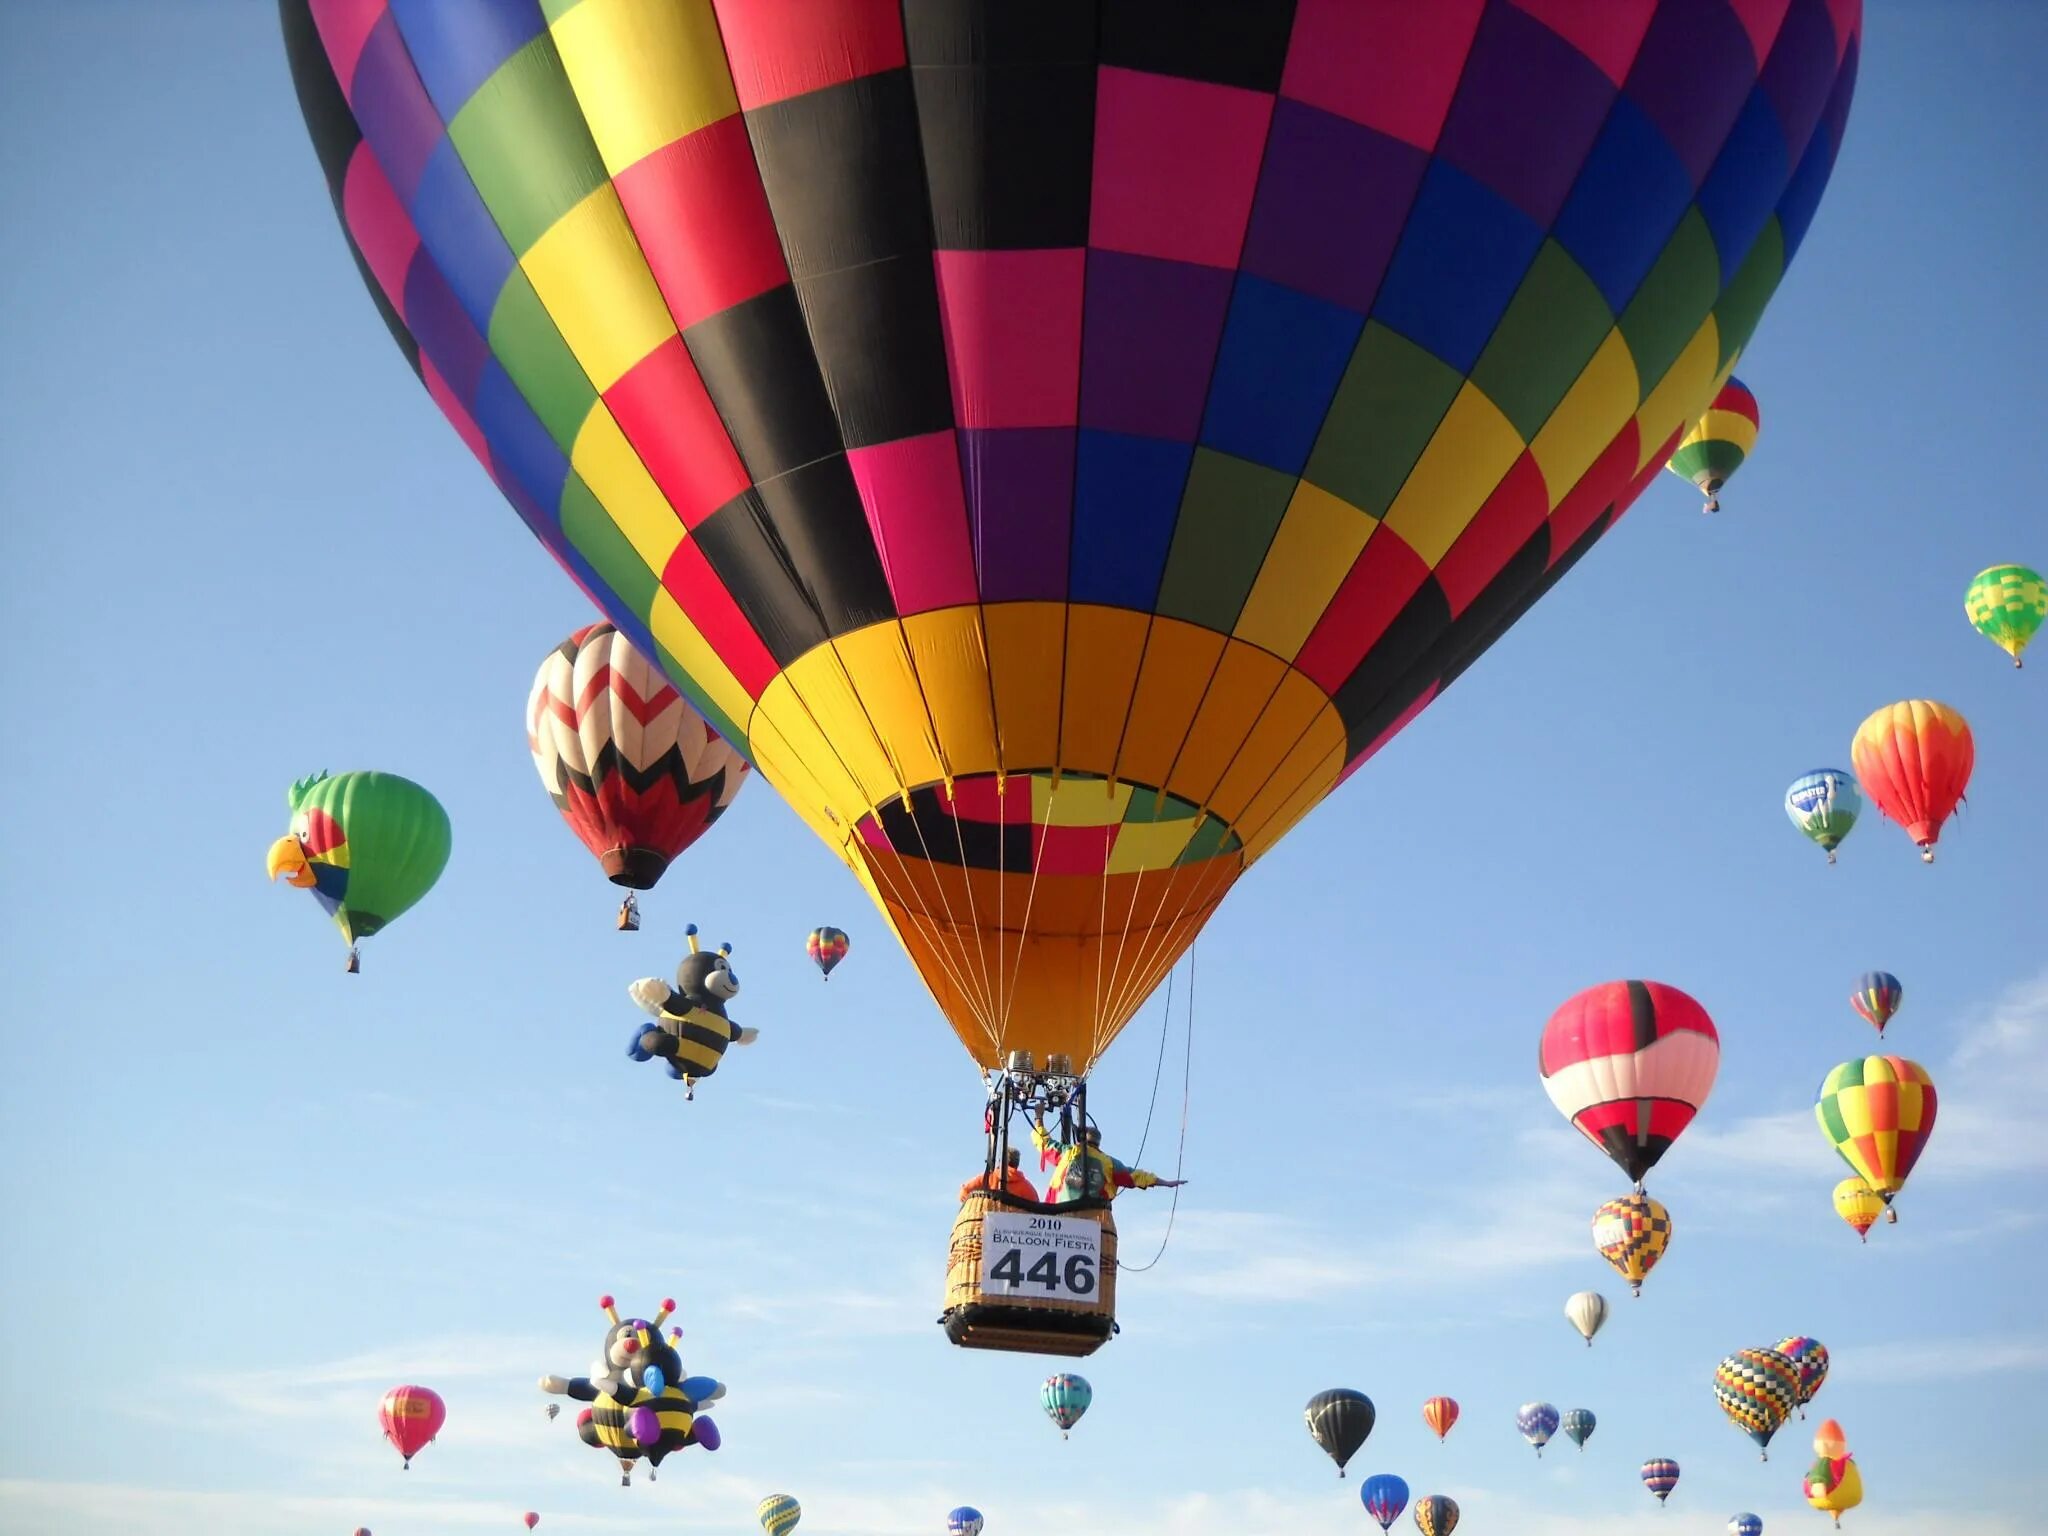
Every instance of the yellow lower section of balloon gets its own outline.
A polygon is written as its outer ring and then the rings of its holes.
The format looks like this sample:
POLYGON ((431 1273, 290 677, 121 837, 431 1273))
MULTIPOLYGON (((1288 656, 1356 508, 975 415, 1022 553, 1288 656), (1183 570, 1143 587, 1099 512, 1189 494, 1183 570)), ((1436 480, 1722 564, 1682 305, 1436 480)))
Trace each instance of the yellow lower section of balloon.
POLYGON ((976 1062, 993 1066, 1014 1048, 1067 1056, 1083 1071, 1182 955, 1236 878, 1334 787, 1347 759, 1347 731, 1323 689, 1258 643, 1167 617, 1093 605, 1025 602, 944 609, 871 626, 814 649, 775 678, 746 718, 757 766, 848 864, 883 912, 976 1062), (1010 844, 978 864, 963 849, 1006 828, 1010 844), (1190 853, 1206 821, 1208 853, 1190 853))

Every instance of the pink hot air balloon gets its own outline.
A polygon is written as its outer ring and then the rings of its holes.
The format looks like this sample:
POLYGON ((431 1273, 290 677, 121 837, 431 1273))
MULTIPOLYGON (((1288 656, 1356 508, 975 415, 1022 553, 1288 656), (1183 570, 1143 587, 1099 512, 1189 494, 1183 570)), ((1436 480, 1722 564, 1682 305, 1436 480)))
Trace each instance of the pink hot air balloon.
POLYGON ((1620 980, 1586 989, 1561 1005, 1546 1024, 1539 1048, 1539 1069, 1545 1091, 1557 1108, 1632 1179, 1639 1191, 1645 1177, 1704 1105, 1718 1071, 1719 1033, 1702 1005, 1678 988, 1654 981, 1620 980))
POLYGON ((535 1529, 540 1522, 540 1517, 537 1512, 529 1511, 523 1516, 525 1526, 530 1530, 535 1529))
POLYGON ((445 1404, 438 1394, 429 1389, 413 1385, 402 1385, 387 1391, 380 1405, 379 1420, 387 1440, 401 1452, 406 1470, 413 1456, 435 1439, 446 1420, 445 1404))

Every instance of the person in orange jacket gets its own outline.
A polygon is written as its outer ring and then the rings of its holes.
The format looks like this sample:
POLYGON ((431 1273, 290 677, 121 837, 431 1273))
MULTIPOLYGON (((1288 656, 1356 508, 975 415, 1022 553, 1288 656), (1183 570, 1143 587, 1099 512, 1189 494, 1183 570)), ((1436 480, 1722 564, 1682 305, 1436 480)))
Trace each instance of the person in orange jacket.
POLYGON ((963 1202, 978 1190, 1001 1190, 1013 1197, 1037 1203, 1040 1197, 1036 1188, 1021 1171, 1019 1150, 1013 1147, 1008 1150, 1000 1178, 992 1171, 972 1177, 961 1186, 959 1198, 963 1202))

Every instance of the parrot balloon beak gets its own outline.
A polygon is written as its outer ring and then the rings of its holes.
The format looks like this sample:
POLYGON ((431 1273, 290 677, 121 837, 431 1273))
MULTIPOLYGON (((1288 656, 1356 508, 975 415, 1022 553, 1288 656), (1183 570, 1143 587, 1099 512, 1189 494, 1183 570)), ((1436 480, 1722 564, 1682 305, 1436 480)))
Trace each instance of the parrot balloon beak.
POLYGON ((269 878, 274 881, 282 875, 292 887, 312 888, 316 881, 298 837, 288 835, 278 839, 269 849, 266 868, 269 878))

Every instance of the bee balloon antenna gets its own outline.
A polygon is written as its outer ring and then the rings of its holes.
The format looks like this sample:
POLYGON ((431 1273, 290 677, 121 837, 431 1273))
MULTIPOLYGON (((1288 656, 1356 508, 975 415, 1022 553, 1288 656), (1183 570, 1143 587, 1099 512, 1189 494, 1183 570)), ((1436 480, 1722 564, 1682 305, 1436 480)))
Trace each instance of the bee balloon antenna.
POLYGON ((610 1294, 600 1296, 599 1305, 613 1326, 618 1326, 621 1320, 615 1308, 614 1299, 610 1294))
POLYGON ((697 924, 692 923, 687 925, 685 930, 688 947, 691 953, 698 953, 700 949, 697 924))

